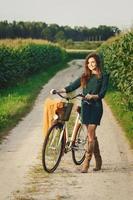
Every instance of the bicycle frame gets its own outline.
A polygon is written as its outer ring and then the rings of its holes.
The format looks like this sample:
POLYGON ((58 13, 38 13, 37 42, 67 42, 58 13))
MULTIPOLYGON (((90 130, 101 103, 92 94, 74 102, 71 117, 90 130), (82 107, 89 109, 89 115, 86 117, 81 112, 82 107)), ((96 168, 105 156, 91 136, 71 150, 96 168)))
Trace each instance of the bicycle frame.
MULTIPOLYGON (((73 161, 76 165, 80 165, 83 161, 85 157, 85 150, 84 146, 86 142, 86 129, 84 132, 84 127, 82 126, 80 114, 80 110, 78 107, 77 112, 77 114, 72 131, 71 130, 71 135, 69 135, 68 124, 67 126, 67 121, 61 119, 60 115, 58 115, 58 118, 56 118, 53 124, 49 129, 46 137, 43 144, 42 155, 42 163, 45 171, 49 172, 50 173, 54 172, 58 166, 61 160, 61 157, 66 153, 70 151, 72 152, 72 157, 73 161)), ((71 98, 72 97, 64 97, 60 94, 58 95, 64 98, 68 101, 78 97, 84 97, 79 94, 71 98)), ((53 94, 57 94, 59 93, 54 90, 53 94)))
POLYGON ((60 143, 62 140, 63 135, 65 132, 65 147, 66 147, 65 151, 66 149, 65 153, 68 153, 66 152, 71 151, 71 148, 74 141, 76 137, 76 129, 78 124, 81 124, 80 117, 80 115, 77 111, 77 116, 75 122, 72 132, 71 136, 69 137, 71 138, 69 138, 67 122, 64 122, 63 129, 60 135, 59 141, 58 145, 60 145, 60 143))

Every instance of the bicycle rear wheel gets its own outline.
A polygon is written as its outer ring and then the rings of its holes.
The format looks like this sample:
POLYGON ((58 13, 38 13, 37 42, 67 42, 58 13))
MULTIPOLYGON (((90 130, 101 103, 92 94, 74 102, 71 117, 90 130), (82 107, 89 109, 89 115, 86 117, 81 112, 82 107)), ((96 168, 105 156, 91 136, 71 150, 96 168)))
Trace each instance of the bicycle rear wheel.
POLYGON ((42 162, 44 170, 48 172, 49 173, 51 173, 55 171, 59 164, 63 153, 65 142, 64 137, 65 137, 63 129, 63 125, 59 123, 55 124, 49 129, 46 137, 44 141, 42 152, 42 162))
POLYGON ((73 162, 77 165, 79 165, 84 161, 85 157, 85 146, 87 138, 86 128, 83 124, 79 124, 81 125, 78 125, 76 134, 76 138, 74 142, 73 141, 72 150, 72 156, 73 162))

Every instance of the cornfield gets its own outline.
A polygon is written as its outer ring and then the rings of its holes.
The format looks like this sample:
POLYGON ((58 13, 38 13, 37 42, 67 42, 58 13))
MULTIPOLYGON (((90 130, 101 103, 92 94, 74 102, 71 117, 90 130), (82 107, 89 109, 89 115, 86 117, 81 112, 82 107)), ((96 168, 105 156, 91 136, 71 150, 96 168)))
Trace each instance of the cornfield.
POLYGON ((104 59, 104 66, 106 70, 110 73, 110 76, 111 82, 114 88, 116 88, 120 91, 122 92, 125 101, 125 105, 127 105, 129 109, 133 110, 133 32, 129 32, 120 36, 115 39, 110 40, 105 43, 99 48, 99 52, 103 55, 104 59))

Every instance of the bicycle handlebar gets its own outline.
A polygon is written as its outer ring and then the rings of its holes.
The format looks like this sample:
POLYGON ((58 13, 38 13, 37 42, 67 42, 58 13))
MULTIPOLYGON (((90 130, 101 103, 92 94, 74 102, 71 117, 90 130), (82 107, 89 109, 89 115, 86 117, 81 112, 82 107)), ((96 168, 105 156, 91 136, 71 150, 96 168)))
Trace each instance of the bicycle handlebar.
POLYGON ((50 94, 54 95, 55 94, 59 95, 60 97, 66 99, 68 101, 76 98, 79 97, 86 98, 84 97, 86 96, 81 93, 78 94, 72 97, 66 97, 60 94, 62 93, 56 90, 57 89, 52 89, 50 92, 50 94))

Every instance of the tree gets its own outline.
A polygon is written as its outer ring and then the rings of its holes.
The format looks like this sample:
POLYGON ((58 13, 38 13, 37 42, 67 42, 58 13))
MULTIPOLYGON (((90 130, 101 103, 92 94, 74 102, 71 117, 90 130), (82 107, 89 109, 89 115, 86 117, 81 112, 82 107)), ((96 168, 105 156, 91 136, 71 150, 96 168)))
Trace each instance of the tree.
POLYGON ((43 38, 43 39, 50 40, 51 42, 52 38, 52 33, 50 28, 48 27, 44 29, 43 29, 41 33, 41 34, 43 38))
POLYGON ((55 37, 55 41, 65 40, 65 36, 63 31, 60 31, 56 33, 55 37))
POLYGON ((22 21, 18 22, 14 21, 11 23, 6 22, 8 21, 4 21, 0 22, 0 38, 20 38, 18 37, 25 38, 31 38, 42 39, 40 38, 46 39, 51 41, 55 41, 60 39, 63 40, 68 40, 70 39, 74 41, 83 41, 87 40, 91 41, 102 40, 107 40, 108 38, 120 33, 120 31, 117 27, 113 26, 100 25, 98 28, 93 27, 91 28, 76 26, 72 28, 68 26, 60 26, 56 24, 51 24, 49 25, 43 22, 24 22, 22 21))

